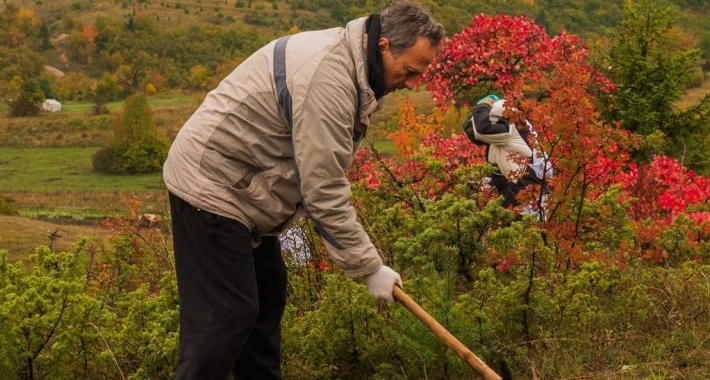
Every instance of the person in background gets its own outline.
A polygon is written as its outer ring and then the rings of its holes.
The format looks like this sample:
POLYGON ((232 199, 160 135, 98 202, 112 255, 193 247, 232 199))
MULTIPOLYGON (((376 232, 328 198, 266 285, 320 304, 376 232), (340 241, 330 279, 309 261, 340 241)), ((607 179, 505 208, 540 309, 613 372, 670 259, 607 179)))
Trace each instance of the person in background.
POLYGON ((544 199, 549 190, 546 182, 553 174, 553 170, 545 153, 530 146, 531 140, 537 141, 536 134, 532 129, 532 125, 526 120, 522 123, 512 124, 504 117, 505 107, 505 100, 495 95, 488 95, 478 101, 464 122, 463 130, 472 142, 480 146, 486 146, 486 160, 498 169, 491 176, 490 182, 503 198, 502 207, 516 206, 520 203, 516 199, 517 194, 528 185, 533 184, 541 185, 543 194, 537 208, 527 204, 521 214, 538 213, 539 218, 544 221, 544 199))
POLYGON ((304 32, 280 38, 259 49, 221 81, 179 131, 164 165, 164 179, 169 193, 180 305, 180 334, 177 379, 224 380, 231 373, 237 380, 280 379, 280 325, 286 302, 286 271, 277 237, 301 211, 312 219, 333 261, 351 278, 363 278, 370 293, 393 304, 393 286, 402 284, 399 274, 384 264, 382 258, 358 220, 350 199, 350 186, 345 174, 367 131, 371 114, 380 108, 383 96, 395 90, 413 87, 438 52, 445 31, 426 9, 412 1, 398 0, 378 14, 353 20, 343 28, 304 32))

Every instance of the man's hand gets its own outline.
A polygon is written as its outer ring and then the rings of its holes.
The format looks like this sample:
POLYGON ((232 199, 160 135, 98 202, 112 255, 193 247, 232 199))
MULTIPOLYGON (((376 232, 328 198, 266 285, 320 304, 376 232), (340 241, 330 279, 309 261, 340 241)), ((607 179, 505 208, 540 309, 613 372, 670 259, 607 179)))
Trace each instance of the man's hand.
POLYGON ((395 302, 393 295, 393 288, 395 284, 402 286, 402 283, 400 275, 389 267, 382 265, 377 271, 367 275, 365 281, 368 289, 376 298, 385 300, 392 306, 395 302))

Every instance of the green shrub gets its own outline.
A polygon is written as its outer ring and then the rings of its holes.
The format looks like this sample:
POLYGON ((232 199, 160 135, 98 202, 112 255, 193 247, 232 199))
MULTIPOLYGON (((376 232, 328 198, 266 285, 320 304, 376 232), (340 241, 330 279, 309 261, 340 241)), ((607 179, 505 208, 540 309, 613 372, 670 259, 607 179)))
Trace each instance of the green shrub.
POLYGON ((141 94, 136 94, 126 100, 123 113, 116 117, 113 122, 113 134, 106 145, 95 154, 93 161, 94 169, 100 173, 117 174, 140 174, 160 171, 167 155, 168 147, 167 139, 157 132, 153 118, 152 112, 148 105, 147 98, 141 94))
POLYGON ((159 231, 143 229, 129 238, 122 232, 106 248, 94 240, 83 239, 69 252, 54 252, 47 247, 38 247, 28 262, 7 263, 7 251, 0 250, 0 379, 112 379, 127 378, 137 380, 173 378, 177 363, 178 322, 177 291, 174 272, 167 259, 167 249, 155 238, 159 231), (143 238, 134 241, 136 235, 143 238))
MULTIPOLYGON (((371 202, 361 205, 363 224, 378 230, 374 236, 393 267, 403 275, 405 291, 464 344, 495 369, 500 358, 512 369, 513 378, 529 378, 533 367, 539 378, 604 378, 627 379, 672 378, 708 378, 710 311, 710 266, 680 259, 661 266, 644 260, 632 260, 624 267, 593 260, 569 265, 558 265, 559 250, 543 237, 532 218, 510 222, 509 213, 494 202, 478 210, 472 200, 450 196, 426 202, 426 212, 395 207, 396 200, 356 190, 356 197, 370 197, 371 202), (500 266, 502 257, 514 261, 516 265, 500 266), (501 221, 509 222, 507 228, 496 225, 501 221)), ((29 262, 6 263, 6 253, 0 252, 0 378, 26 378, 29 362, 46 379, 91 378, 120 378, 119 367, 126 379, 160 379, 173 377, 177 363, 178 303, 173 262, 159 231, 137 230, 131 219, 106 248, 88 240, 81 240, 71 252, 55 252, 40 246, 29 262)), ((312 224, 301 225, 304 252, 294 248, 283 251, 289 270, 289 299, 282 326, 284 379, 463 379, 475 377, 474 373, 401 305, 390 307, 377 302, 360 282, 346 279, 339 270, 329 266, 312 224)), ((676 243, 682 251, 690 248, 682 231, 689 221, 681 219, 659 239, 664 244, 676 243)), ((621 237, 601 230, 598 236, 613 249, 621 237)), ((596 207, 615 206, 613 190, 596 207)), ((622 218, 614 228, 622 229, 628 222, 622 218)))
POLYGON ((40 105, 44 100, 44 94, 36 81, 28 81, 23 84, 19 96, 10 102, 10 116, 16 117, 17 116, 34 116, 38 114, 40 109, 40 105))

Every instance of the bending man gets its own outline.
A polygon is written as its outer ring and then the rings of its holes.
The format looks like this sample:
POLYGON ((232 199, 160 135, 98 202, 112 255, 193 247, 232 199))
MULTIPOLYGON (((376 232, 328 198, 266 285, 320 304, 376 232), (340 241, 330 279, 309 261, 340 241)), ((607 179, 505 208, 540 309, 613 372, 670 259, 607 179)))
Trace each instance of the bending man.
POLYGON ((177 379, 226 379, 230 371, 236 379, 280 379, 280 324, 286 301, 286 272, 277 236, 301 210, 313 220, 333 261, 351 278, 364 277, 368 288, 376 297, 393 302, 392 287, 402 282, 399 275, 384 264, 374 245, 358 221, 350 200, 350 187, 345 174, 366 132, 371 114, 379 109, 382 96, 396 89, 412 88, 437 53, 444 31, 423 7, 408 1, 396 2, 381 13, 351 21, 346 27, 300 33, 275 40, 251 55, 218 85, 183 126, 173 144, 163 170, 170 200, 180 302, 180 341, 177 379))

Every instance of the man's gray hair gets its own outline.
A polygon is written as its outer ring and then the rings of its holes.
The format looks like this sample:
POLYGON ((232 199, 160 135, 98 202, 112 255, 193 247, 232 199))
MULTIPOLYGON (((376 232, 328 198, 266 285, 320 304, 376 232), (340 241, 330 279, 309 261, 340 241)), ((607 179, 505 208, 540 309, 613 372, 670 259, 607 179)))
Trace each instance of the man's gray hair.
POLYGON ((424 37, 428 38, 433 46, 438 46, 445 34, 444 28, 441 24, 434 20, 429 11, 422 5, 406 0, 397 0, 381 12, 380 16, 381 28, 381 36, 387 38, 390 43, 392 54, 396 56, 410 49, 415 43, 418 37, 424 37))

